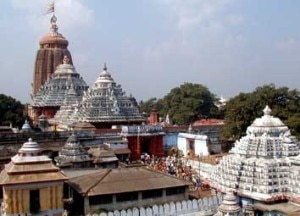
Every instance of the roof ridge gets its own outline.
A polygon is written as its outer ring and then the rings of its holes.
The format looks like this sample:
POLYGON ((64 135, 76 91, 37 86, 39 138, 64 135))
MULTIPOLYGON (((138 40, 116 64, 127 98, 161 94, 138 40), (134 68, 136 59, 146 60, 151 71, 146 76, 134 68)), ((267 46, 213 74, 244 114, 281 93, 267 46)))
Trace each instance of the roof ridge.
POLYGON ((88 194, 92 188, 93 188, 103 180, 112 170, 113 169, 108 169, 106 174, 101 178, 100 177, 99 181, 96 181, 96 183, 89 187, 85 193, 85 195, 89 195, 88 194))

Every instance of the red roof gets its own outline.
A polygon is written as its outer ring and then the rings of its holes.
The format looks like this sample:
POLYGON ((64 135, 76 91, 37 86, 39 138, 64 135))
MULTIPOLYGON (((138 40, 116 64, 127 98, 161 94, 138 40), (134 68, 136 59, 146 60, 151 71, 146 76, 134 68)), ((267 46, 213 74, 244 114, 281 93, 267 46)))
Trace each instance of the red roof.
POLYGON ((224 125, 225 123, 226 122, 222 119, 198 119, 200 120, 196 120, 193 124, 193 126, 209 126, 220 125, 224 125))

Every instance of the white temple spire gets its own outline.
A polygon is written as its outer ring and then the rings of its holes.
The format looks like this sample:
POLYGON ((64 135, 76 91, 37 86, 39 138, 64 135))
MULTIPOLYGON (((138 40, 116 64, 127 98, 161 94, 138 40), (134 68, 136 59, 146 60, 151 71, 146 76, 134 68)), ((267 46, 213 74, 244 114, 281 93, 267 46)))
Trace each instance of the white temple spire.
POLYGON ((263 111, 264 113, 264 115, 270 116, 270 115, 272 111, 268 105, 267 104, 263 111))

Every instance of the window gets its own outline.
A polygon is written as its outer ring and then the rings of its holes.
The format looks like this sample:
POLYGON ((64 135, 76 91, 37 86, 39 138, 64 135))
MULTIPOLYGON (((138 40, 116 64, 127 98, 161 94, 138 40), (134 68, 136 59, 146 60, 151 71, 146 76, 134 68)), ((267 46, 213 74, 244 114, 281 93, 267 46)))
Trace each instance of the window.
POLYGON ((121 202, 128 201, 138 200, 138 192, 128 192, 130 193, 125 193, 117 194, 116 197, 117 202, 121 202))
POLYGON ((99 195, 97 196, 93 196, 89 197, 89 201, 90 205, 106 204, 112 203, 112 195, 99 195))
POLYGON ((158 190, 154 190, 144 191, 142 193, 142 198, 145 199, 159 197, 163 196, 162 195, 162 190, 160 189, 156 189, 158 190))
POLYGON ((166 195, 168 196, 172 195, 181 194, 185 193, 185 188, 183 187, 176 187, 172 188, 167 188, 166 191, 166 195))

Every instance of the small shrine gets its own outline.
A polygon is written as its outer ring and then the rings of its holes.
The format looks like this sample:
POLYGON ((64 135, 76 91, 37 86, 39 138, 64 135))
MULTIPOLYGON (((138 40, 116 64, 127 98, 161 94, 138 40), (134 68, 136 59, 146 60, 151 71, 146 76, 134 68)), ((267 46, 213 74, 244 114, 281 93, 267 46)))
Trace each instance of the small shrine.
POLYGON ((75 119, 79 122, 87 122, 93 124, 97 128, 110 128, 114 125, 140 124, 146 120, 139 111, 135 98, 131 96, 128 97, 122 89, 120 85, 115 82, 111 75, 107 70, 106 64, 100 74, 100 75, 94 84, 85 92, 81 102, 76 113, 76 117, 75 119))
POLYGON ((237 197, 231 192, 227 192, 223 198, 222 204, 219 206, 218 211, 218 213, 214 215, 217 216, 242 216, 242 213, 241 208, 238 203, 237 201, 237 197))
POLYGON ((59 155, 55 158, 56 165, 60 167, 67 168, 84 168, 91 167, 92 165, 92 160, 89 156, 88 152, 84 149, 76 135, 73 133, 68 139, 64 147, 59 151, 59 155))
POLYGON ((19 150, 17 155, 11 158, 11 162, 5 165, 5 167, 0 174, 0 184, 3 189, 3 200, 1 206, 1 215, 39 215, 58 216, 62 216, 64 211, 63 200, 63 184, 68 178, 61 172, 59 168, 53 165, 52 161, 48 156, 42 155, 39 144, 29 139, 19 150))
POLYGON ((26 119, 24 124, 22 125, 21 132, 26 133, 28 133, 33 132, 33 131, 27 119, 26 119))

